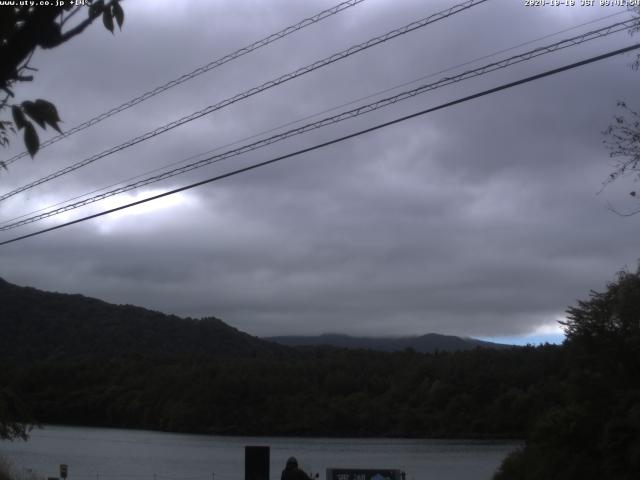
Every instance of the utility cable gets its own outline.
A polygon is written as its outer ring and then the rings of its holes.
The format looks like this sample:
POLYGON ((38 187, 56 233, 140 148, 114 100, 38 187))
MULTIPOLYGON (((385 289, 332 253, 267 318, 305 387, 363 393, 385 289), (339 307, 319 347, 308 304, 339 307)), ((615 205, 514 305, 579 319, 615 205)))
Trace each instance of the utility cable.
POLYGON ((412 22, 404 26, 368 40, 360 44, 355 45, 347 49, 272 80, 198 111, 134 138, 126 142, 78 162, 0 196, 0 201, 74 171, 107 156, 120 151, 211 113, 227 106, 298 77, 343 59, 372 47, 413 31, 485 2, 489 0, 469 0, 417 21, 412 22))
MULTIPOLYGON (((217 59, 192 71, 140 95, 122 104, 96 116, 40 144, 40 150, 63 139, 92 126, 114 115, 130 108, 169 89, 179 85, 222 65, 245 55, 260 48, 268 45, 289 35, 332 16, 360 3, 365 0, 348 0, 316 14, 284 29, 217 59)), ((28 152, 24 151, 4 161, 7 166, 21 158, 27 156, 28 152)))
POLYGON ((414 118, 504 90, 589 64, 640 48, 640 43, 636 44, 547 71, 477 93, 386 122, 365 129, 287 154, 283 155, 204 180, 181 187, 150 197, 61 224, 7 240, 0 243, 1 246, 66 227, 122 210, 203 185, 217 181, 303 154, 335 144, 414 118))
POLYGON ((228 151, 155 175, 61 207, 11 223, 6 223, 0 226, 0 231, 5 231, 73 210, 104 199, 191 171, 233 157, 240 155, 307 132, 375 111, 438 88, 482 75, 520 63, 550 53, 624 30, 639 24, 635 19, 614 24, 542 47, 467 71, 455 76, 443 78, 436 82, 428 84, 334 115, 228 151))
POLYGON ((620 11, 549 34, 521 43, 517 45, 488 54, 409 81, 387 88, 330 108, 285 123, 217 147, 213 149, 149 170, 128 178, 55 203, 0 222, 0 227, 15 221, 94 194, 159 171, 188 162, 202 156, 211 154, 218 151, 262 136, 322 115, 381 95, 435 76, 467 66, 485 59, 494 57, 500 54, 512 51, 525 46, 536 43, 542 40, 617 16, 628 13, 624 11, 620 11))

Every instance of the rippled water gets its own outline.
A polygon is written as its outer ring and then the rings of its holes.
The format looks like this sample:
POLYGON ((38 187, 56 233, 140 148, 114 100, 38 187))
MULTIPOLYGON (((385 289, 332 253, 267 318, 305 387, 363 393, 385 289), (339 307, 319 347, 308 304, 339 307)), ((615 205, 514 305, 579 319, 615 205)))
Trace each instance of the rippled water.
POLYGON ((145 431, 49 426, 33 432, 28 442, 0 442, 0 454, 13 463, 16 470, 29 469, 42 476, 59 476, 58 466, 63 463, 69 466, 69 480, 244 480, 244 447, 248 445, 262 445, 271 447, 271 479, 278 480, 288 456, 296 456, 305 471, 320 474, 320 480, 324 480, 326 467, 399 469, 405 471, 407 480, 444 480, 489 479, 506 454, 518 446, 515 442, 450 441, 428 440, 292 438, 260 437, 229 437, 175 434, 145 431))

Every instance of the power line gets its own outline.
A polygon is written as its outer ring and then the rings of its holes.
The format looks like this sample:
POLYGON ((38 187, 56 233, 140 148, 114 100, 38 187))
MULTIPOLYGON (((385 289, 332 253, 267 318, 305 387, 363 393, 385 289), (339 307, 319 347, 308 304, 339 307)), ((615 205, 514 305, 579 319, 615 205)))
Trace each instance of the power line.
POLYGON ((328 117, 216 155, 149 177, 53 210, 10 223, 8 222, 0 226, 0 231, 5 231, 76 209, 98 201, 194 170, 205 166, 214 163, 249 152, 304 133, 381 109, 396 103, 445 86, 482 75, 548 54, 553 52, 612 34, 633 27, 639 23, 635 20, 629 20, 620 22, 548 45, 467 71, 451 77, 445 77, 435 82, 423 85, 413 89, 328 117))
POLYGON ((52 204, 17 216, 0 222, 0 227, 7 225, 15 221, 53 208, 122 184, 173 166, 179 165, 204 155, 208 155, 215 152, 267 134, 272 133, 281 129, 319 116, 336 110, 398 89, 457 69, 500 54, 515 50, 524 46, 536 43, 542 40, 611 18, 628 12, 620 11, 586 22, 509 47, 447 68, 376 92, 324 110, 285 123, 217 147, 208 151, 193 155, 188 157, 136 175, 128 178, 52 204))
POLYGON ((168 131, 177 127, 271 88, 308 73, 390 40, 451 16, 485 2, 489 0, 467 0, 467 1, 376 37, 303 67, 253 88, 186 116, 171 122, 121 144, 78 162, 16 189, 0 196, 0 201, 74 171, 107 156, 120 151, 168 131))
POLYGON ((590 58, 518 80, 430 108, 364 129, 350 134, 265 161, 261 162, 185 186, 178 188, 144 199, 87 216, 52 227, 34 232, 8 240, 0 242, 1 246, 59 229, 122 210, 164 197, 252 170, 325 147, 417 117, 507 89, 582 66, 599 61, 640 48, 640 43, 633 45, 590 58))
MULTIPOLYGON (((280 31, 230 53, 192 71, 140 95, 122 104, 92 118, 40 144, 40 150, 63 139, 92 126, 114 115, 130 108, 169 89, 179 85, 213 69, 281 39, 289 35, 341 12, 360 3, 365 0, 348 0, 328 9, 322 11, 293 25, 287 27, 280 31)), ((3 162, 8 165, 28 155, 28 152, 24 151, 3 162)))
POLYGON ((33 216, 24 220, 0 226, 0 231, 4 231, 31 223, 68 211, 138 188, 235 156, 239 155, 318 128, 371 112, 428 91, 516 64, 555 51, 624 30, 635 25, 635 21, 621 22, 549 45, 468 71, 453 77, 446 77, 434 83, 424 85, 412 90, 362 106, 352 110, 308 124, 227 152, 207 158, 119 188, 86 199, 39 215, 33 216))

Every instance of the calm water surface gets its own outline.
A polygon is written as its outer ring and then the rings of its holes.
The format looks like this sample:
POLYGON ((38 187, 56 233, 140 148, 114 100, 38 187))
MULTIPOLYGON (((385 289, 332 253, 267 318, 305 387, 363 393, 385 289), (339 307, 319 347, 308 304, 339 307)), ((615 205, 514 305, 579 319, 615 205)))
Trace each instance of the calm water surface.
POLYGON ((432 440, 350 439, 203 436, 128 430, 48 426, 40 430, 34 430, 28 442, 0 442, 0 454, 10 461, 16 470, 29 469, 42 476, 59 476, 58 465, 64 463, 69 465, 69 480, 244 480, 244 447, 248 445, 263 445, 271 447, 271 479, 278 480, 288 456, 296 456, 305 471, 320 474, 320 480, 325 480, 325 468, 334 467, 402 469, 407 473, 407 480, 446 480, 489 479, 507 453, 519 445, 514 442, 446 441, 432 440))

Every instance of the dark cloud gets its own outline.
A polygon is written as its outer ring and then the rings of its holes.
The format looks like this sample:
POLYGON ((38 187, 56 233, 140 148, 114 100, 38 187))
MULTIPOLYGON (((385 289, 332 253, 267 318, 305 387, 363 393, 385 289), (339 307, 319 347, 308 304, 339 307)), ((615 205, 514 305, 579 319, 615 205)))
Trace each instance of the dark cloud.
MULTIPOLYGON (((619 57, 447 109, 148 205, 0 248, 1 275, 9 281, 51 290, 79 293, 188 316, 214 315, 253 334, 345 332, 371 335, 437 332, 488 337, 530 333, 561 318, 566 307, 604 284, 621 267, 635 268, 637 252, 637 218, 622 219, 606 209, 606 201, 627 201, 616 185, 597 195, 610 167, 601 134, 616 112, 616 99, 634 100, 638 74, 629 69, 630 57, 619 57)), ((358 98, 614 12, 605 8, 528 9, 517 2, 490 2, 229 107, 0 204, 0 214, 8 218, 250 136, 358 98)), ((22 98, 43 97, 56 101, 67 128, 278 29, 329 6, 332 2, 281 2, 131 2, 124 30, 112 36, 98 25, 69 45, 34 56, 38 80, 20 91, 22 98)), ((39 153, 35 160, 20 160, 0 179, 7 190, 361 41, 449 6, 450 2, 386 2, 369 0, 357 7, 165 93, 39 153)), ((406 114, 632 43, 623 32, 610 39, 590 43, 420 96, 391 108, 320 130, 42 223, 47 226, 289 152, 406 114)), ((518 52, 602 26, 611 19, 520 48, 518 52)), ((2 240, 36 229, 41 224, 2 234, 2 240)), ((515 51, 463 67, 448 75, 510 55, 515 51)), ((6 155, 20 151, 17 139, 6 155)))

